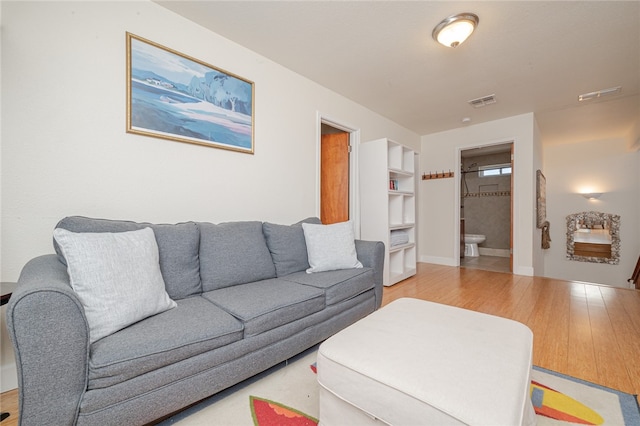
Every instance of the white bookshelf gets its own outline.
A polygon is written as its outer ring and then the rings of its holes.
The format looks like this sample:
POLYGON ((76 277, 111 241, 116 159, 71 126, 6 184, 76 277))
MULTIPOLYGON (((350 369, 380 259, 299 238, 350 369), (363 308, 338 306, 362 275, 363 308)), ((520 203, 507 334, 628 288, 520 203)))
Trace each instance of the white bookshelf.
POLYGON ((383 241, 385 245, 384 285, 389 286, 414 275, 416 271, 416 216, 415 181, 415 152, 408 147, 385 138, 360 144, 359 151, 360 213, 361 239, 383 241))

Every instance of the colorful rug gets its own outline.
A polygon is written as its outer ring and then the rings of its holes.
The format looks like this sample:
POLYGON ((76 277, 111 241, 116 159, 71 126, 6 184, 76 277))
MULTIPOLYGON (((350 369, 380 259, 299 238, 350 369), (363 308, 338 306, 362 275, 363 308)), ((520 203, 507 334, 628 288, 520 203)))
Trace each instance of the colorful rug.
MULTIPOLYGON (((199 426, 223 425, 229 426, 316 426, 318 421, 318 388, 315 369, 316 347, 288 361, 196 405, 165 421, 160 425, 199 426)), ((563 425, 640 425, 640 412, 635 396, 540 368, 535 366, 532 375, 531 397, 537 416, 538 425, 544 426, 563 425)))

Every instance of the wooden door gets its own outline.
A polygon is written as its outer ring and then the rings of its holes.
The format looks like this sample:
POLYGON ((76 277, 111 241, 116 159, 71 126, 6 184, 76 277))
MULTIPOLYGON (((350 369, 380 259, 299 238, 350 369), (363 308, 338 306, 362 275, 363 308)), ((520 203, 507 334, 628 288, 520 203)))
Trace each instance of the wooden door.
POLYGON ((513 217, 514 211, 513 207, 514 199, 514 187, 513 183, 514 169, 514 145, 512 142, 510 152, 511 175, 510 176, 510 197, 511 201, 510 206, 510 242, 509 246, 510 268, 510 272, 513 272, 513 217))
POLYGON ((320 200, 321 220, 323 224, 330 224, 349 220, 349 133, 345 132, 340 133, 322 134, 321 141, 321 189, 320 200))
POLYGON ((639 281, 640 275, 640 257, 639 257, 637 262, 633 273, 631 277, 631 278, 627 280, 633 285, 635 289, 640 289, 640 279, 639 281))

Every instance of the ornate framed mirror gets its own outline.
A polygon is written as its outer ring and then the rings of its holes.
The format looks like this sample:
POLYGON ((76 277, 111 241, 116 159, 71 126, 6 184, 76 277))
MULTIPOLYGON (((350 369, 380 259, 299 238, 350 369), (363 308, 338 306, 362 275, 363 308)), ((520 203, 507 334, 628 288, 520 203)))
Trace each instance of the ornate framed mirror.
POLYGON ((619 235, 620 219, 619 215, 591 211, 571 214, 566 217, 567 225, 567 251, 566 258, 570 260, 595 263, 605 263, 615 265, 619 263, 620 253, 620 239, 619 235))

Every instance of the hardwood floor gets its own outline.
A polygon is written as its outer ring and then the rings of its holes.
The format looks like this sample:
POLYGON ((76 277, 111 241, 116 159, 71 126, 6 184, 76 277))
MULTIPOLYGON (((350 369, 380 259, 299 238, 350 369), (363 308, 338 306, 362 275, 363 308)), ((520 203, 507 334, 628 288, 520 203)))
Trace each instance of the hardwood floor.
MULTIPOLYGON (((640 291, 538 277, 528 277, 483 270, 419 263, 417 275, 383 290, 383 306, 400 297, 412 297, 464 308, 512 319, 527 325, 534 333, 534 364, 552 370, 633 394, 640 394, 640 367, 634 363, 640 352, 640 291)), ((9 391, 0 395, 0 406, 2 410, 11 412, 11 416, 2 422, 2 426, 17 425, 17 391, 9 391)))
POLYGON ((0 412, 5 413, 9 413, 9 417, 5 418, 1 423, 2 426, 14 426, 18 425, 18 390, 14 389, 0 394, 0 412))
POLYGON ((535 365, 633 394, 640 394, 640 367, 635 362, 640 352, 640 292, 632 289, 626 289, 538 277, 530 277, 466 268, 460 268, 421 263, 417 275, 384 290, 383 305, 401 297, 412 297, 464 308, 516 320, 528 326, 534 334, 534 348, 533 361, 535 365))
POLYGON ((484 256, 472 257, 467 256, 460 260, 460 266, 464 268, 480 269, 498 272, 510 272, 510 259, 506 257, 488 256, 482 255, 484 256))

